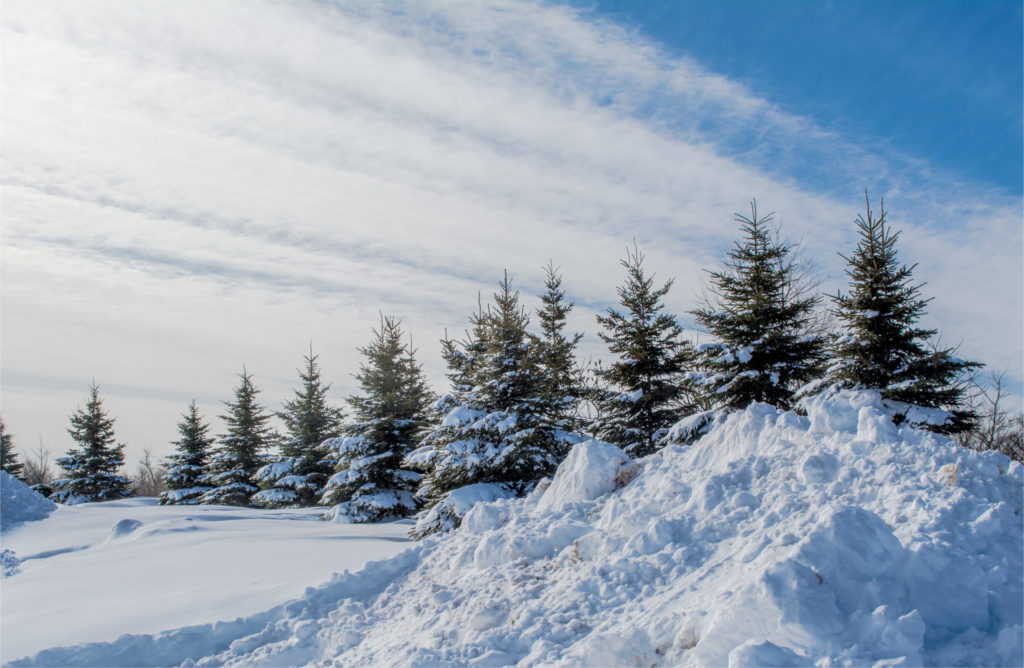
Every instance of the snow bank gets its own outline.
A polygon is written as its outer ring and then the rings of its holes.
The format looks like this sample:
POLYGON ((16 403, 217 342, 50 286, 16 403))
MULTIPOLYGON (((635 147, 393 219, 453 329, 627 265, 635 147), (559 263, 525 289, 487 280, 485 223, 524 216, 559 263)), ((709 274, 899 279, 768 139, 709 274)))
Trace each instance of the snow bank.
POLYGON ((897 665, 1021 665, 1024 660, 1024 558, 1022 554, 1022 466, 1001 455, 964 450, 942 437, 891 424, 891 412, 873 392, 844 392, 806 400, 806 417, 761 405, 716 419, 710 431, 691 447, 673 446, 628 466, 611 445, 589 442, 578 445, 550 483, 522 500, 503 499, 476 505, 453 534, 432 537, 395 557, 345 575, 286 606, 225 626, 198 627, 43 653, 21 664, 121 665, 142 655, 159 664, 194 660, 197 665, 603 665, 897 665))
POLYGON ((56 509, 56 504, 34 491, 22 482, 5 471, 0 471, 0 531, 5 531, 26 522, 43 519, 56 509))

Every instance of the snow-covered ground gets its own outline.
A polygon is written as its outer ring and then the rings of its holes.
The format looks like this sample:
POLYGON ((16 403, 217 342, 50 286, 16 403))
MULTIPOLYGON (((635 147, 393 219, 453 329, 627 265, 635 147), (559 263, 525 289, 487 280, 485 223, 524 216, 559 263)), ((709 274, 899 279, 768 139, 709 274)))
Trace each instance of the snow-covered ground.
MULTIPOLYGON (((0 534, 0 546, 17 557, 17 572, 0 581, 0 658, 4 663, 51 647, 112 640, 125 633, 143 634, 189 625, 216 622, 251 615, 301 595, 307 587, 325 582, 335 572, 360 569, 366 561, 390 556, 408 545, 409 522, 373 525, 340 525, 317 520, 322 509, 264 511, 210 506, 158 506, 152 498, 57 507, 46 519, 21 524, 0 534)), ((17 504, 4 497, 5 515, 11 516, 17 504)), ((135 665, 147 665, 147 658, 139 655, 135 665)))
MULTIPOLYGON (((628 461, 614 446, 592 441, 577 445, 552 482, 522 501, 504 500, 475 506, 457 532, 428 539, 355 572, 344 573, 288 602, 228 624, 207 624, 45 652, 12 665, 337 665, 633 665, 766 666, 955 665, 1020 666, 1024 661, 1024 468, 999 454, 969 452, 940 437, 892 425, 890 413, 874 392, 846 392, 809 401, 805 417, 759 404, 716 422, 709 434, 690 447, 672 446, 640 462, 628 461)), ((78 640, 62 634, 62 622, 45 619, 51 645, 68 645, 78 640)), ((51 593, 82 611, 81 596, 54 584, 51 593)), ((146 541, 145 523, 117 541, 146 541)), ((102 590, 92 606, 110 606, 115 593, 102 590)), ((26 532, 56 521, 72 509, 62 509, 26 532)), ((141 561, 160 557, 153 545, 135 556, 141 561)), ((28 560, 22 573, 5 582, 34 577, 28 560)), ((5 635, 8 593, 4 590, 5 635)))

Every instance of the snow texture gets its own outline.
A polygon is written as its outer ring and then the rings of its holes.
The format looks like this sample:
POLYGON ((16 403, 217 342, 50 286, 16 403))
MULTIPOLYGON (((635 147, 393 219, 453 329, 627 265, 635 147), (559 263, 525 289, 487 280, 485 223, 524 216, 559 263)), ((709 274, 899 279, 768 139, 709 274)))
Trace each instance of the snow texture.
POLYGON ((495 665, 693 665, 700 666, 1021 665, 1024 660, 1024 564, 1021 521, 1024 467, 997 453, 968 451, 937 435, 896 424, 877 392, 846 391, 805 399, 806 417, 761 404, 720 416, 708 433, 690 446, 669 446, 642 461, 625 465, 613 447, 592 441, 578 445, 548 485, 541 483, 528 497, 475 504, 457 531, 431 537, 390 558, 341 575, 289 603, 234 622, 122 637, 110 643, 52 649, 11 665, 131 665, 143 657, 155 664, 260 666, 495 665))
POLYGON ((22 482, 5 471, 0 471, 0 531, 6 531, 25 522, 43 519, 57 508, 55 503, 34 491, 22 482))

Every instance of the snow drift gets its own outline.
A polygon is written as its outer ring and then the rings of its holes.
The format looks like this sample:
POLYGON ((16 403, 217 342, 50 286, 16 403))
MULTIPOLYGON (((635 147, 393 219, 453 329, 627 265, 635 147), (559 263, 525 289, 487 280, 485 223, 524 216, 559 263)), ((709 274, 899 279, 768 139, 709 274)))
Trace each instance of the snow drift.
POLYGON ((5 531, 25 522, 43 519, 56 509, 56 504, 34 491, 25 484, 5 471, 0 471, 0 530, 5 531))
POLYGON ((811 665, 919 664, 1022 665, 1024 612, 1022 580, 1022 467, 1001 455, 966 451, 939 436, 895 425, 876 392, 843 392, 807 400, 807 417, 759 404, 717 420, 707 434, 690 447, 672 446, 639 462, 629 462, 614 447, 593 441, 577 445, 549 485, 541 485, 529 498, 476 505, 453 534, 432 537, 392 558, 340 576, 285 606, 228 624, 193 627, 151 636, 126 636, 114 642, 47 651, 13 665, 109 665, 194 663, 198 665, 533 665, 811 665))

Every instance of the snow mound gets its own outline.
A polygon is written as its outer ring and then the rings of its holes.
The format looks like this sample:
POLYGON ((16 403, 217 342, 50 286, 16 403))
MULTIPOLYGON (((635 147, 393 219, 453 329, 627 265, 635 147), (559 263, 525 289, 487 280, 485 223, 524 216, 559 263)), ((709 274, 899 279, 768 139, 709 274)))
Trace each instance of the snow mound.
POLYGON ((1022 520, 1024 468, 1000 454, 966 451, 942 437, 892 423, 892 412, 874 392, 843 392, 806 399, 806 417, 764 405, 717 417, 707 434, 688 447, 672 446, 630 465, 611 446, 591 441, 577 445, 549 485, 520 500, 504 499, 475 505, 456 532, 430 538, 396 556, 340 576, 287 605, 235 622, 176 630, 153 636, 125 636, 112 643, 51 650, 12 665, 127 665, 143 655, 160 664, 263 666, 296 665, 732 665, 1022 665, 1024 658, 1024 566, 1022 520))
POLYGON ((34 491, 22 482, 5 471, 0 471, 0 531, 5 531, 26 522, 43 519, 56 509, 56 504, 34 491))

